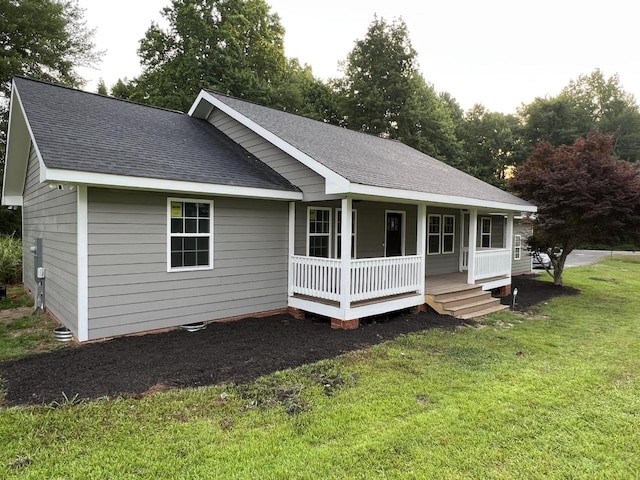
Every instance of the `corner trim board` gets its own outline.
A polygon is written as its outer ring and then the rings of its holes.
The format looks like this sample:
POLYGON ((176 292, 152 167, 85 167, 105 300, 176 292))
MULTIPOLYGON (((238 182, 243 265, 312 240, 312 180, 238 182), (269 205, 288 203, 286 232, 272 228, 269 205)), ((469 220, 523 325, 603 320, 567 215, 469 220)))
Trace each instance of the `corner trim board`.
POLYGON ((88 194, 86 185, 79 185, 77 189, 77 262, 78 314, 78 341, 82 342, 89 340, 88 297, 89 293, 88 280, 88 194))

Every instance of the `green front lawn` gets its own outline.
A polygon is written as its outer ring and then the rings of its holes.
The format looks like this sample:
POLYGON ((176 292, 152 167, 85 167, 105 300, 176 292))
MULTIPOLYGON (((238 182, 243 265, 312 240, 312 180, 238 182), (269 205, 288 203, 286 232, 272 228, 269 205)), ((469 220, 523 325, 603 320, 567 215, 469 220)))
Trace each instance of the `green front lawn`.
POLYGON ((120 399, 78 404, 72 400, 49 406, 0 409, 0 478, 123 479, 131 478, 318 479, 374 478, 466 479, 627 479, 640 478, 640 297, 640 258, 626 257, 566 271, 564 284, 584 290, 582 295, 555 299, 540 307, 534 316, 504 312, 488 317, 480 328, 467 327, 454 331, 435 330, 409 335, 376 347, 291 371, 279 372, 243 387, 225 386, 159 393, 138 400, 120 399))

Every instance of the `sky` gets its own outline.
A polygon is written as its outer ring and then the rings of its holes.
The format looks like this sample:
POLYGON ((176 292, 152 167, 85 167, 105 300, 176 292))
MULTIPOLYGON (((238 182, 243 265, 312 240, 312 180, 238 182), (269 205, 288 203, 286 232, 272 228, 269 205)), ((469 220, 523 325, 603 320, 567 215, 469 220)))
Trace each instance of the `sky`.
MULTIPOLYGON (((640 100, 640 60, 637 35, 638 25, 634 4, 627 0, 539 0, 535 2, 512 0, 327 0, 318 1, 291 0, 267 0, 285 28, 285 53, 312 67, 314 75, 324 80, 340 76, 339 62, 345 60, 357 40, 363 39, 375 15, 390 22, 397 18, 404 19, 423 75, 438 92, 449 92, 465 110, 480 102, 491 111, 514 113, 520 105, 529 103, 537 97, 557 95, 569 82, 600 68, 607 77, 617 74, 624 89, 640 100)), ((171 0, 79 0, 89 28, 96 28, 95 41, 98 49, 106 51, 102 63, 94 70, 81 69, 80 73, 88 82, 85 88, 94 91, 100 77, 110 86, 120 78, 133 78, 141 72, 136 51, 140 40, 152 21, 161 22, 160 10, 171 0)))

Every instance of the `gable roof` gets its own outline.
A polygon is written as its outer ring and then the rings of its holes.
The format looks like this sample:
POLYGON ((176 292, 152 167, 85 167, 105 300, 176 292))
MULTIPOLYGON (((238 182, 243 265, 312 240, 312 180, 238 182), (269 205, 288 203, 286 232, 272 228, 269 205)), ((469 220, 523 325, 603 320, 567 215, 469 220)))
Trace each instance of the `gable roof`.
POLYGON ((516 211, 535 211, 536 207, 526 201, 463 172, 400 142, 350 130, 290 113, 273 109, 207 90, 202 93, 192 108, 190 114, 195 114, 200 99, 208 101, 258 133, 266 131, 292 148, 288 153, 304 162, 318 173, 325 176, 327 169, 343 178, 349 186, 332 193, 350 193, 371 194, 388 192, 407 199, 432 201, 445 204, 466 204, 490 207, 501 207, 516 211))
MULTIPOLYGON (((90 184, 101 175, 138 178, 140 185, 152 185, 147 179, 158 179, 186 185, 216 185, 295 193, 284 198, 298 198, 299 190, 284 178, 206 121, 178 112, 144 105, 16 76, 13 83, 12 110, 17 107, 21 110, 43 167, 50 173, 51 180, 62 177, 90 184), (82 172, 95 175, 78 175, 82 172)), ((137 184, 134 180, 127 182, 129 187, 137 184)))

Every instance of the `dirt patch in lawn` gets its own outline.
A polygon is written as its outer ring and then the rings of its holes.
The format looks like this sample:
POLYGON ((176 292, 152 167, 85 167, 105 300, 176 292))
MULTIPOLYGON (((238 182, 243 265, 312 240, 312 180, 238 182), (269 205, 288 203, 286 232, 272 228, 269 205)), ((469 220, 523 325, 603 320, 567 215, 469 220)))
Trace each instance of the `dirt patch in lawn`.
MULTIPOLYGON (((45 404, 69 398, 90 399, 121 396, 136 397, 170 388, 193 387, 226 383, 247 383, 275 371, 299 366, 384 342, 403 334, 434 328, 452 329, 464 325, 463 321, 429 312, 414 315, 407 312, 363 321, 359 329, 346 331, 330 329, 328 319, 312 318, 297 320, 286 314, 264 318, 250 318, 235 322, 209 324, 206 329, 193 333, 177 330, 156 334, 126 337, 39 354, 0 364, 0 373, 6 392, 4 403, 8 405, 45 404)), ((513 284, 523 291, 517 296, 519 309, 559 294, 566 294, 567 289, 548 288, 546 283, 529 278, 516 277, 513 284)))
POLYGON ((0 323, 6 324, 16 319, 26 317, 33 314, 35 308, 31 307, 19 307, 17 308, 0 310, 0 323))

